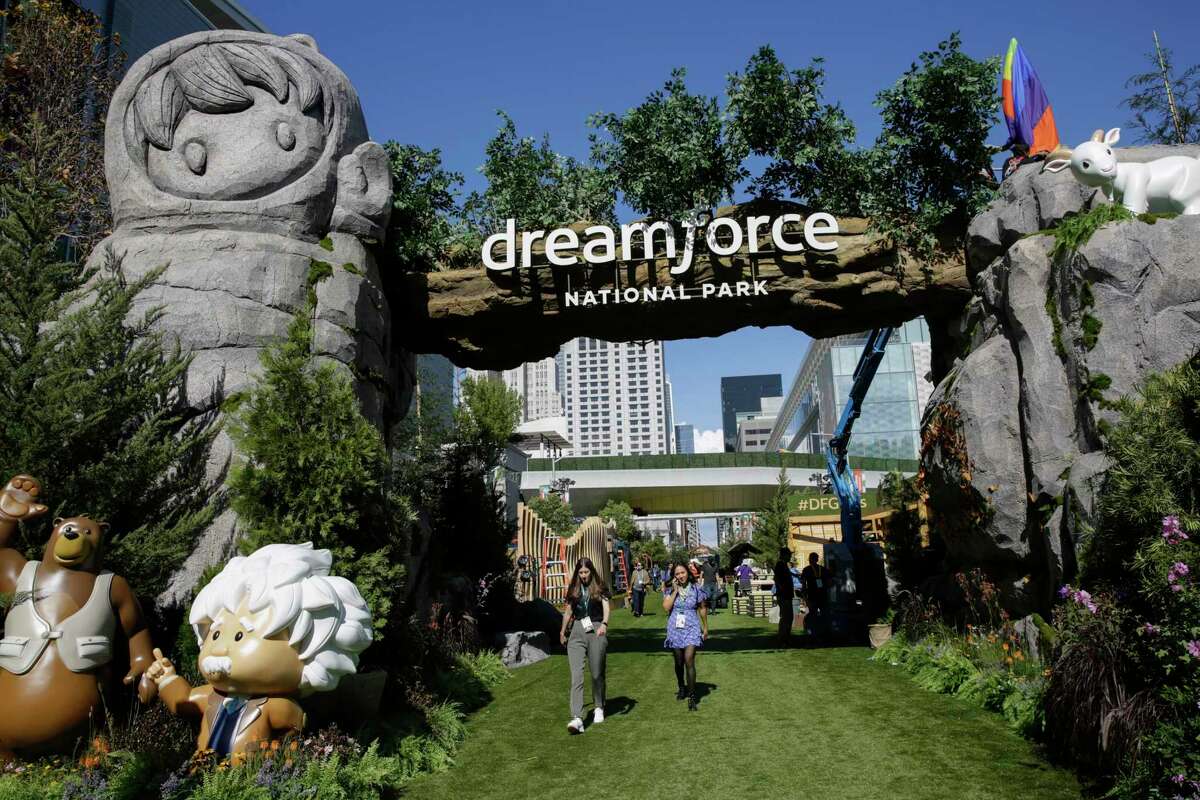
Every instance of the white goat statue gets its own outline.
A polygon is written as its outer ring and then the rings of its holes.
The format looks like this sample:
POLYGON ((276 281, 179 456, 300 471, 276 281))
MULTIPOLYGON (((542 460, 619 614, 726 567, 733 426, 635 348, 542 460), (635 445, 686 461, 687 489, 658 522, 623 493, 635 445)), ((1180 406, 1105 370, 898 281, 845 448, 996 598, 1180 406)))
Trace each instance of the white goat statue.
MULTIPOLYGON (((1186 215, 1200 214, 1200 158, 1185 156, 1169 156, 1142 163, 1118 163, 1111 147, 1119 140, 1119 128, 1112 128, 1106 134, 1098 129, 1090 140, 1081 144, 1069 153, 1069 158, 1055 158, 1047 162, 1044 169, 1051 172, 1058 172, 1069 166, 1076 180, 1088 186, 1101 188, 1109 199, 1119 202, 1132 213, 1162 213, 1173 212, 1186 215)), ((1068 155, 1060 150, 1059 155, 1068 155)))

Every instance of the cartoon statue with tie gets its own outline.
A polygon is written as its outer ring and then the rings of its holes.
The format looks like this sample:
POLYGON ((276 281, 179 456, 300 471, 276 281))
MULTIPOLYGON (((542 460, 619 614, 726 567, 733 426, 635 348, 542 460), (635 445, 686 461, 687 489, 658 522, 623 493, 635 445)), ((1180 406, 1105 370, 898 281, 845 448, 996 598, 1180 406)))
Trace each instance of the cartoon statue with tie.
POLYGON ((248 556, 234 558, 195 598, 189 618, 200 644, 198 668, 208 683, 195 689, 176 673, 174 665, 158 651, 146 675, 156 682, 160 698, 173 714, 201 716, 197 750, 212 750, 222 756, 245 753, 303 729, 306 717, 296 698, 315 692, 335 690, 342 676, 356 671, 358 656, 371 642, 371 615, 357 587, 346 579, 328 575, 332 561, 329 550, 313 550, 312 545, 270 544, 248 556))

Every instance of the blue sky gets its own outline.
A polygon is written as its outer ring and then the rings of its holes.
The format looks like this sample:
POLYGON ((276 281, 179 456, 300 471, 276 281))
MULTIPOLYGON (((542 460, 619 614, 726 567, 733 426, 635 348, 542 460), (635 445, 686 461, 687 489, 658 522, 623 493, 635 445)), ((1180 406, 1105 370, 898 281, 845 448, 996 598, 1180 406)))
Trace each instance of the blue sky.
MULTIPOLYGON (((389 0, 241 0, 274 33, 313 34, 321 50, 348 74, 360 94, 372 137, 440 148, 447 167, 465 174, 468 191, 483 184, 477 172, 485 145, 497 129, 496 109, 508 111, 524 136, 549 133, 555 150, 582 158, 587 156, 587 116, 597 111, 625 111, 665 81, 674 66, 687 67, 690 89, 722 97, 727 73, 740 70, 757 47, 770 43, 789 67, 803 66, 813 55, 826 58, 826 99, 839 101, 858 126, 860 144, 870 144, 880 128, 872 101, 879 90, 892 84, 922 50, 931 49, 952 31, 961 31, 965 51, 978 58, 1002 53, 1012 35, 1017 37, 1046 85, 1063 141, 1076 145, 1098 127, 1124 126, 1129 116, 1120 105, 1127 76, 1143 69, 1154 28, 1182 66, 1200 62, 1200 3, 1190 0, 1162 0, 1140 4, 1097 0, 1034 4, 984 3, 966 0, 913 3, 861 0, 846 7, 814 2, 625 2, 398 2, 389 0)), ((807 346, 808 338, 790 329, 745 329, 721 338, 668 343, 666 364, 674 385, 676 417, 704 429, 720 428, 719 380, 722 375, 781 372, 786 390, 807 346)), ((1007 138, 1000 125, 993 136, 997 145, 1007 138)))

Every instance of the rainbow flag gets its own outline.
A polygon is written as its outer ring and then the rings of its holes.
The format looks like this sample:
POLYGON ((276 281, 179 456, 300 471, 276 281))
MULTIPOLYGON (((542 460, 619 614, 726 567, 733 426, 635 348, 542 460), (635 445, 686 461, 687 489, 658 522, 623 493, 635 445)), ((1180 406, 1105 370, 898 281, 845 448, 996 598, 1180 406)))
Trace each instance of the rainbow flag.
POLYGON ((1003 109, 1010 135, 1010 145, 1019 144, 1025 145, 1029 156, 1051 152, 1059 146, 1059 139, 1051 107, 1044 88, 1035 71, 1014 37, 1010 42, 1005 61, 1002 82, 1003 109))

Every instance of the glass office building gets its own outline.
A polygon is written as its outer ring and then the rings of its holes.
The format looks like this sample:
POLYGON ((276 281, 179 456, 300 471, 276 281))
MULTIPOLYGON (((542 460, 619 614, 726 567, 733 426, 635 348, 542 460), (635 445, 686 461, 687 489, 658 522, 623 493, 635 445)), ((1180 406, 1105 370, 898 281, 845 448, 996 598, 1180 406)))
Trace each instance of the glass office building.
MULTIPOLYGON (((864 400, 861 415, 855 423, 849 449, 851 455, 890 458, 916 459, 920 454, 920 420, 933 388, 928 376, 930 368, 930 347, 928 327, 922 318, 904 324, 893 333, 882 361, 864 400)), ((767 451, 785 449, 794 452, 823 452, 842 414, 867 337, 865 333, 814 341, 794 379, 767 445, 767 451)))
POLYGON ((779 373, 767 375, 729 376, 721 378, 721 400, 724 446, 725 452, 735 452, 738 440, 738 414, 752 413, 757 414, 761 413, 761 400, 765 397, 782 397, 782 377, 779 373))

